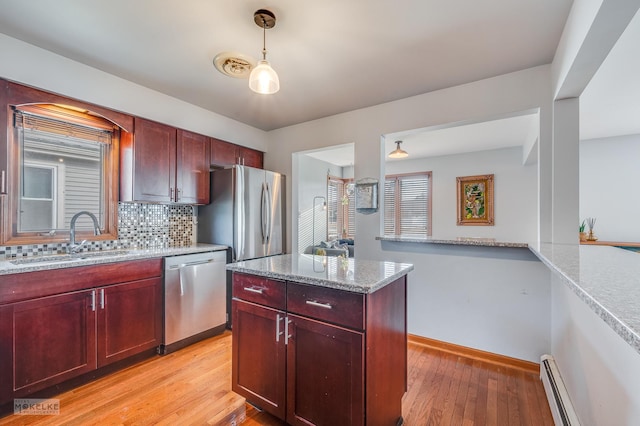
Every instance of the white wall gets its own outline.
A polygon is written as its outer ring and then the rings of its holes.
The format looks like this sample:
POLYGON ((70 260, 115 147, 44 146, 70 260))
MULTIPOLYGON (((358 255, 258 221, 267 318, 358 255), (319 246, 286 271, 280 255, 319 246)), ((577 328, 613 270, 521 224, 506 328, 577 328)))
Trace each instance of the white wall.
MULTIPOLYGON (((549 318, 550 300, 544 296, 549 284, 548 271, 524 249, 525 254, 513 254, 515 249, 449 246, 404 243, 384 244, 374 238, 381 234, 382 217, 379 212, 371 215, 356 214, 356 257, 363 259, 383 259, 412 262, 416 268, 409 276, 409 329, 412 333, 528 360, 537 361, 542 353, 549 350, 550 335, 549 318), (470 324, 482 324, 486 326, 465 328, 470 324)), ((292 211, 297 202, 290 196, 298 193, 297 173, 292 161, 293 153, 348 143, 355 143, 354 179, 372 177, 381 180, 384 175, 382 135, 406 130, 454 123, 471 122, 493 119, 519 111, 540 109, 540 146, 548 148, 551 144, 551 107, 550 68, 543 66, 329 117, 269 132, 269 145, 278 150, 279 155, 265 157, 265 167, 288 175, 291 185, 287 199, 290 220, 297 217, 297 211, 292 211)), ((536 214, 549 206, 534 201, 536 214)), ((471 167, 468 172, 460 168, 460 176, 469 175, 479 170, 471 167)), ((297 223, 289 223, 289 227, 296 236, 297 223)), ((471 231, 464 229, 457 234, 463 236, 471 231)))
POLYGON ((327 200, 327 175, 328 171, 332 176, 342 177, 342 168, 314 158, 304 154, 297 154, 298 170, 298 181, 297 204, 298 231, 292 238, 293 252, 301 253, 314 241, 314 223, 315 225, 315 244, 327 239, 327 210, 322 208, 322 202, 327 200), (324 200, 316 199, 314 204, 314 198, 318 196, 323 196, 324 200))
POLYGON ((640 134, 582 141, 579 146, 580 152, 580 186, 579 190, 580 204, 580 218, 593 217, 597 219, 594 229, 596 236, 603 241, 615 241, 640 242, 640 226, 635 213, 640 211, 640 196, 638 196, 638 182, 640 182, 640 134))
POLYGON ((4 59, 0 62, 0 78, 6 79, 134 115, 139 116, 260 150, 266 151, 266 132, 203 109, 123 79, 4 35, 0 33, 0 50, 4 59))
POLYGON ((640 418, 640 355, 569 289, 565 283, 554 275, 552 281, 552 354, 555 358, 573 404, 582 425, 637 425, 640 418))
POLYGON ((537 165, 522 165, 522 147, 508 148, 445 156, 397 161, 386 163, 386 173, 390 174, 432 171, 432 233, 435 238, 472 237, 495 238, 502 241, 529 242, 537 240, 537 165), (456 176, 494 174, 494 200, 495 226, 457 226, 456 221, 457 215, 456 176))

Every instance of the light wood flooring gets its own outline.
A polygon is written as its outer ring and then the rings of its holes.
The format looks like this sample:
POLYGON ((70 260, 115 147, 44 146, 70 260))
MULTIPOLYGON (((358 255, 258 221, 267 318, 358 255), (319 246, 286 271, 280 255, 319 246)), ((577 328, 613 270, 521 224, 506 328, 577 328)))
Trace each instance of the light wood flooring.
MULTIPOLYGON (((280 426, 285 424, 246 404, 246 415, 243 400, 231 391, 231 332, 226 332, 220 336, 208 339, 163 357, 156 357, 58 396, 61 414, 53 416, 10 416, 0 419, 0 425, 188 425, 211 424, 227 425, 242 422, 243 426, 280 426)), ((440 425, 554 425, 551 416, 541 383, 536 373, 495 363, 471 358, 418 343, 409 343, 409 360, 408 391, 403 400, 403 415, 407 426, 440 425)))

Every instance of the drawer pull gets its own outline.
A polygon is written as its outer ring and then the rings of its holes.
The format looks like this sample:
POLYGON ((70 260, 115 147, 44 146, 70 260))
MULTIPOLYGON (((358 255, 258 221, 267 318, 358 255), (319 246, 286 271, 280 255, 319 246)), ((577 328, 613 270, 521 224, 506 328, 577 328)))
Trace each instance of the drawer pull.
POLYGON ((328 303, 322 303, 310 300, 308 300, 307 299, 306 304, 313 306, 322 308, 327 309, 332 309, 332 305, 328 303))
POLYGON ((243 290, 250 292, 259 294, 263 294, 263 289, 261 288, 248 287, 244 287, 243 290))
MULTIPOLYGON (((281 317, 280 314, 277 314, 276 321, 276 342, 279 342, 280 336, 284 334, 284 333, 280 331, 280 322, 281 320, 285 320, 286 322, 285 316, 281 317)), ((286 323, 285 326, 286 328, 286 323)))

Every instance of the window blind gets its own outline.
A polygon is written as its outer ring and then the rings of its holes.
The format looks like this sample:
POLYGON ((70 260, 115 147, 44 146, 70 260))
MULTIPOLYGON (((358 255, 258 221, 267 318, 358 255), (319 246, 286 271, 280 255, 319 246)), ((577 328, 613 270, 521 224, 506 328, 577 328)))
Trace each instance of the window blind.
POLYGON ((431 185, 431 171, 423 173, 387 176, 385 180, 385 188, 384 199, 385 203, 384 218, 384 235, 413 236, 427 236, 431 234, 431 213, 430 209, 431 185))

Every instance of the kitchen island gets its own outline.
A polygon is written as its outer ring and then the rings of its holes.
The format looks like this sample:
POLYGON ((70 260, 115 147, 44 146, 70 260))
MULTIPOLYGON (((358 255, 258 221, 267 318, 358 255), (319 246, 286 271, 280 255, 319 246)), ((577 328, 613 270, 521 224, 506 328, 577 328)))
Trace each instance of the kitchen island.
POLYGON ((233 272, 232 322, 233 326, 232 389, 247 398, 248 402, 292 424, 336 425, 391 425, 402 424, 401 400, 407 385, 406 274, 414 269, 412 264, 307 255, 282 255, 230 264, 226 267, 233 272))

